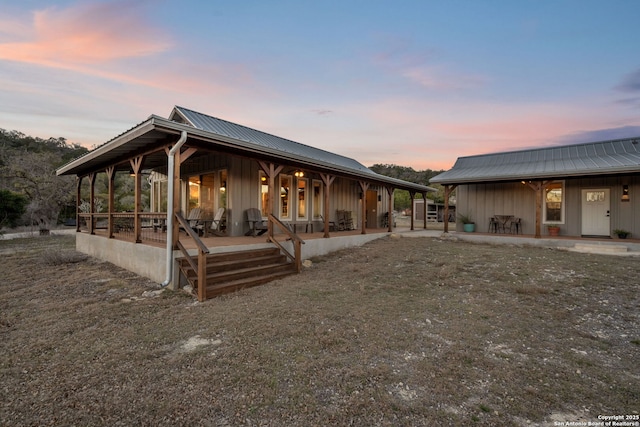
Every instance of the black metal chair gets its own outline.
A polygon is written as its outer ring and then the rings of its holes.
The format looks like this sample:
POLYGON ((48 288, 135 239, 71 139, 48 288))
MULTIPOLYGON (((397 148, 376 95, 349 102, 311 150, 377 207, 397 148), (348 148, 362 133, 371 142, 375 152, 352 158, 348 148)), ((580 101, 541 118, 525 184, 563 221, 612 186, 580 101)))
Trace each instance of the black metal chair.
POLYGON ((521 218, 516 218, 512 219, 509 226, 510 230, 510 233, 515 234, 520 234, 522 233, 521 226, 521 218))
POLYGON ((498 233, 499 223, 495 217, 491 217, 489 223, 489 232, 498 233))

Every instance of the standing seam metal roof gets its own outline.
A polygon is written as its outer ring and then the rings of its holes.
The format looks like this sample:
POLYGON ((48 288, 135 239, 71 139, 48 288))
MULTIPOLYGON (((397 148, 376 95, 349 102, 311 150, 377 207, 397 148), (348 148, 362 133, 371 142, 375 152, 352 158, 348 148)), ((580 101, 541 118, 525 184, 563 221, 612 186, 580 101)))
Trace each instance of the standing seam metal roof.
POLYGON ((378 175, 357 161, 353 159, 276 136, 250 128, 207 115, 182 107, 176 106, 173 113, 178 112, 189 124, 198 129, 229 137, 279 151, 288 153, 298 156, 310 158, 333 164, 358 171, 378 175))
MULTIPOLYGON (((242 150, 267 153, 324 169, 334 170, 352 177, 361 177, 374 182, 393 185, 399 188, 421 191, 436 191, 434 188, 378 174, 353 159, 262 132, 184 108, 176 106, 167 120, 153 114, 143 122, 78 158, 71 161, 57 170, 58 175, 76 174, 82 176, 124 158, 133 153, 138 152, 168 133, 178 134, 186 128, 193 128, 191 137, 217 139, 233 145, 242 150)), ((164 159, 156 154, 148 157, 144 164, 153 167, 157 162, 162 163, 164 159)), ((128 169, 128 162, 120 166, 128 169)))
POLYGON ((453 184, 475 182, 516 180, 532 178, 551 178, 555 177, 636 172, 640 172, 640 137, 554 147, 462 157, 458 158, 452 169, 436 176, 431 179, 430 183, 453 184))

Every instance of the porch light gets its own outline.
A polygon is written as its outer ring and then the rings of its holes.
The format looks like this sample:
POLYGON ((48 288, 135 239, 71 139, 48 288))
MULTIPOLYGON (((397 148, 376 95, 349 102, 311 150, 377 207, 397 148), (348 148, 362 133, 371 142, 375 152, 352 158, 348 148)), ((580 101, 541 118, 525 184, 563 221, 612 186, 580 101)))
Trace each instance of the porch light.
POLYGON ((295 171, 294 174, 297 178, 300 178, 304 176, 304 172, 302 171, 295 171))
POLYGON ((623 187, 621 201, 626 201, 627 203, 630 199, 629 194, 629 190, 628 185, 624 184, 623 187))

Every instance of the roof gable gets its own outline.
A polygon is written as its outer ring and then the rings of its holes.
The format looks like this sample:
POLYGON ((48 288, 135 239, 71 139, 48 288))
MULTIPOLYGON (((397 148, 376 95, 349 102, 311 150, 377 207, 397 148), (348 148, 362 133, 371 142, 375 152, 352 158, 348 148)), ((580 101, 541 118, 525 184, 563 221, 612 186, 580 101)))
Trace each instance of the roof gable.
POLYGON ((633 172, 640 172, 640 137, 632 138, 526 150, 462 157, 458 158, 452 169, 431 179, 431 183, 451 184, 473 182, 517 180, 535 178, 557 178, 573 176, 626 173, 633 172))

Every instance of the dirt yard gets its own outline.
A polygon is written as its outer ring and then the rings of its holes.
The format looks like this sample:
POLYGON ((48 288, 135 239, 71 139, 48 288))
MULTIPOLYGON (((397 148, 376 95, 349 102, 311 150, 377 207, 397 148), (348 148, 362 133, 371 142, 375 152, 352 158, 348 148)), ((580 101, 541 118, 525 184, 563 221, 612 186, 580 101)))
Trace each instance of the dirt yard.
POLYGON ((636 426, 640 404, 640 261, 636 258, 590 255, 547 249, 481 245, 430 238, 388 238, 318 259, 300 275, 203 303, 182 292, 156 292, 158 285, 126 271, 74 252, 73 237, 47 237, 0 241, 0 402, 0 426, 97 425, 192 426, 554 426, 603 421, 603 417, 622 416, 636 426))

